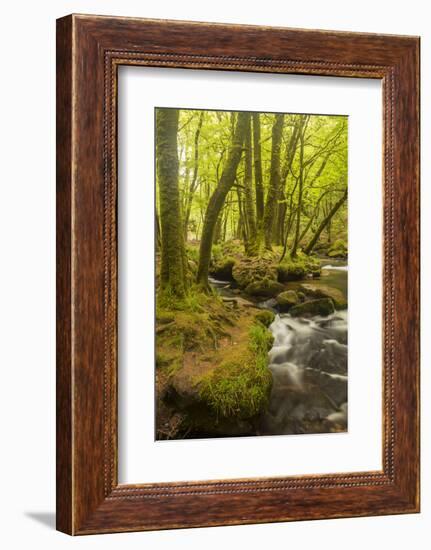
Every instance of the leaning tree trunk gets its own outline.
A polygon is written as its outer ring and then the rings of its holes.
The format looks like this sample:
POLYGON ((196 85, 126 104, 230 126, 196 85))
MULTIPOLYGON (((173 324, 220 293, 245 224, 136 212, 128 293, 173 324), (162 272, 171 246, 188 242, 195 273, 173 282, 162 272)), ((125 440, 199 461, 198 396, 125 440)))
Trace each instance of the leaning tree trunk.
POLYGON ((228 157, 218 184, 210 199, 206 210, 200 245, 199 262, 197 277, 197 282, 205 288, 208 286, 208 273, 215 226, 219 215, 229 191, 232 187, 235 181, 237 169, 242 155, 242 151, 246 130, 250 123, 250 113, 240 112, 238 115, 231 145, 228 152, 228 157))
POLYGON ((264 236, 265 240, 265 247, 270 250, 272 246, 272 239, 275 215, 279 192, 280 182, 280 151, 284 120, 284 114, 276 114, 274 124, 272 130, 272 145, 269 187, 265 207, 263 223, 264 236))
POLYGON ((182 297, 185 292, 184 245, 180 205, 180 200, 178 180, 179 172, 179 164, 177 146, 177 139, 179 112, 175 109, 157 109, 156 114, 156 146, 157 176, 159 187, 160 206, 161 248, 161 287, 172 291, 177 297, 182 297))
POLYGON ((317 242, 321 234, 336 213, 346 200, 347 198, 347 187, 343 195, 339 200, 332 208, 327 216, 322 221, 315 233, 313 237, 307 246, 304 251, 306 254, 310 254, 317 242))

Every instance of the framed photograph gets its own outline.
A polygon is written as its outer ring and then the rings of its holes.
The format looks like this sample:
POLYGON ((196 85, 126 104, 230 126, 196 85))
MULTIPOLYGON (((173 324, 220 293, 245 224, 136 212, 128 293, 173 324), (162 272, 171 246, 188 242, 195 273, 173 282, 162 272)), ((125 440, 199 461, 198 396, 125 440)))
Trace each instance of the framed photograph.
POLYGON ((99 533, 419 512, 419 37, 76 15, 57 20, 57 529, 71 535, 99 533))

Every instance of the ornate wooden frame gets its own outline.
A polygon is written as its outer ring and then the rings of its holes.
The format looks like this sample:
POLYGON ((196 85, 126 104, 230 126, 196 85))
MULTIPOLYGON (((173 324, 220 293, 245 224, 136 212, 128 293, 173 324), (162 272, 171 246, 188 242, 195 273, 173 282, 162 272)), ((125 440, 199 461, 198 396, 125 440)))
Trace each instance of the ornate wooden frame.
POLYGON ((57 529, 70 534, 79 534, 281 521, 419 512, 419 38, 413 37, 107 17, 72 15, 57 20, 57 529), (116 247, 116 107, 117 67, 124 64, 176 68, 347 76, 383 80, 384 122, 384 250, 383 358, 384 384, 383 470, 371 472, 198 482, 119 485, 117 480, 116 247))

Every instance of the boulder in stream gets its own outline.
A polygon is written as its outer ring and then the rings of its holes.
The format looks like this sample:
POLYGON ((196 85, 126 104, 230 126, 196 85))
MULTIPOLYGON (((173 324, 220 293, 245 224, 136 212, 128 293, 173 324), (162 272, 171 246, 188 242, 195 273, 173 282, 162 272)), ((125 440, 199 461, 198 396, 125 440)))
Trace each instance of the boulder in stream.
POLYGON ((265 279, 253 282, 247 285, 245 292, 250 295, 253 296, 274 297, 284 291, 285 287, 280 283, 274 280, 265 279))
POLYGON ((288 311, 292 307, 298 304, 300 300, 297 293, 293 290, 288 290, 283 292, 282 292, 276 297, 276 301, 281 311, 288 311))
POLYGON ((336 309, 347 309, 347 301, 342 291, 336 288, 326 285, 306 283, 300 285, 300 290, 308 296, 315 298, 330 298, 333 302, 336 309))
POLYGON ((321 299, 310 300, 292 307, 289 312, 292 317, 317 315, 326 316, 333 314, 335 310, 333 301, 329 298, 319 298, 321 299))

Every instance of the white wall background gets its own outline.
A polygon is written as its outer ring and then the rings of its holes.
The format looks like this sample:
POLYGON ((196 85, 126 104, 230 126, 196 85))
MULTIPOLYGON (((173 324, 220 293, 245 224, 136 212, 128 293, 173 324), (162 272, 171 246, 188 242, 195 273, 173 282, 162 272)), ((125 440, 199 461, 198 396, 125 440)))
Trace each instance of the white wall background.
POLYGON ((71 538, 54 531, 55 369, 55 194, 55 19, 71 12, 289 26, 294 27, 422 35, 422 174, 423 308, 422 324, 424 336, 431 330, 431 288, 428 282, 431 278, 431 209, 430 166, 425 153, 431 150, 431 124, 429 99, 431 95, 431 39, 429 3, 421 0, 363 0, 357 3, 338 0, 295 2, 268 0, 261 2, 222 0, 207 2, 196 0, 141 2, 137 0, 63 0, 36 2, 15 0, 3 4, 0 34, 2 58, 2 77, 0 89, 1 168, 0 235, 1 268, 0 273, 0 347, 2 375, 0 401, 1 436, 0 537, 3 548, 104 548, 202 548, 241 547, 251 549, 277 545, 322 550, 348 546, 350 550, 384 546, 395 550, 410 547, 420 550, 429 547, 425 539, 431 521, 430 428, 431 397, 430 386, 431 338, 423 338, 422 373, 423 402, 422 415, 423 436, 422 515, 309 522, 71 538))

